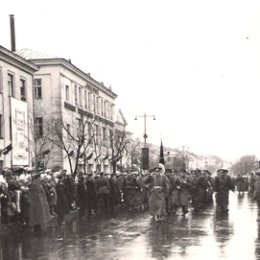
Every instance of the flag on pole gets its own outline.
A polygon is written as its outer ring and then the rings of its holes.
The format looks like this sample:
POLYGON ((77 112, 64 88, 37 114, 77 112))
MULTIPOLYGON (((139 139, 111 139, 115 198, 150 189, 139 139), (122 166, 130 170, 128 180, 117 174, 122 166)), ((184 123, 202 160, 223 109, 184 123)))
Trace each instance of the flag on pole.
POLYGON ((160 151, 159 163, 160 163, 164 165, 165 165, 164 154, 163 149, 163 145, 161 140, 160 151))

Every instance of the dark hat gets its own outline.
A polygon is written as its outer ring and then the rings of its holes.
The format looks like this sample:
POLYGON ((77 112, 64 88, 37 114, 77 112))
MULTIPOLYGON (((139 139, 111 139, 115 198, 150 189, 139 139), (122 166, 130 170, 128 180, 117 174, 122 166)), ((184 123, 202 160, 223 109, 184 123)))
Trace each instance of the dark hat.
POLYGON ((15 173, 19 175, 20 175, 25 172, 25 169, 22 167, 16 167, 18 168, 14 168, 13 172, 14 170, 14 174, 15 173))
POLYGON ((212 173, 207 170, 203 170, 203 174, 204 173, 211 175, 211 174, 212 173))
POLYGON ((165 172, 168 173, 172 173, 174 171, 171 169, 166 169, 165 172))
POLYGON ((217 173, 228 173, 228 170, 224 169, 219 169, 218 168, 217 173))

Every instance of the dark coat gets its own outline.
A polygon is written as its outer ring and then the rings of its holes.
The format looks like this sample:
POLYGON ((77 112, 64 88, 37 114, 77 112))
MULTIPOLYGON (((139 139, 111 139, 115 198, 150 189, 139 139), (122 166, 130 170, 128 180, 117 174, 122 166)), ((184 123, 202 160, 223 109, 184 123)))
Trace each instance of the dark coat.
POLYGON ((86 185, 87 189, 86 194, 86 198, 87 208, 90 209, 96 210, 97 206, 97 195, 96 184, 93 178, 94 177, 88 177, 86 181, 86 185))
POLYGON ((65 185, 61 182, 60 182, 56 184, 57 202, 56 206, 55 211, 58 216, 63 216, 67 213, 69 212, 69 205, 68 200, 66 194, 65 185))
POLYGON ((225 176, 220 176, 222 177, 216 176, 215 178, 215 182, 214 186, 216 194, 216 202, 218 206, 227 206, 229 202, 229 192, 230 190, 234 191, 235 189, 234 183, 232 181, 229 175, 225 176))
POLYGON ((83 181, 82 181, 78 183, 77 188, 77 192, 78 204, 80 208, 84 208, 86 205, 86 200, 87 194, 86 187, 83 181))
POLYGON ((34 180, 29 188, 30 200, 30 205, 29 224, 32 226, 37 225, 41 225, 45 224, 50 221, 51 218, 49 206, 47 200, 46 194, 43 188, 39 179, 35 179, 37 180, 34 180))

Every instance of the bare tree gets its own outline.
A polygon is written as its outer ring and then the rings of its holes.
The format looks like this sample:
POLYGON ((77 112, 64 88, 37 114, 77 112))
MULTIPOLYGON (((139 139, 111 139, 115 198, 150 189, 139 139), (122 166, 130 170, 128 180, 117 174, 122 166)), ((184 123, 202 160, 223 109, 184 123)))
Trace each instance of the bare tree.
POLYGON ((93 126, 95 119, 88 120, 81 116, 80 118, 74 119, 68 125, 68 121, 60 119, 52 119, 52 133, 48 138, 50 142, 64 151, 69 162, 71 173, 75 177, 78 171, 80 158, 86 158, 86 154, 91 147, 93 142, 94 136, 93 126), (74 166, 72 165, 74 161, 74 166))
POLYGON ((134 140, 130 139, 129 140, 129 144, 125 147, 126 155, 126 156, 130 156, 130 161, 129 166, 130 164, 132 168, 134 164, 140 166, 141 160, 141 153, 142 145, 141 141, 138 138, 134 140))
POLYGON ((109 141, 110 139, 111 150, 112 152, 111 157, 111 161, 113 170, 113 174, 116 170, 116 167, 117 163, 121 160, 123 156, 123 152, 126 151, 127 146, 130 145, 131 141, 128 134, 126 130, 116 128, 112 131, 110 132, 109 141))

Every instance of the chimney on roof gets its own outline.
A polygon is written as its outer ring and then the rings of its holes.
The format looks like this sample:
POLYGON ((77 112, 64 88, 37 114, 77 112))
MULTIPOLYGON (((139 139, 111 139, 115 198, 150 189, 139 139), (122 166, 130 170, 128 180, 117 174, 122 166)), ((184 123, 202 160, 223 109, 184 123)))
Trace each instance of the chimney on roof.
POLYGON ((10 16, 10 25, 11 41, 11 51, 14 52, 16 51, 16 47, 15 36, 15 25, 14 16, 12 13, 10 16))

